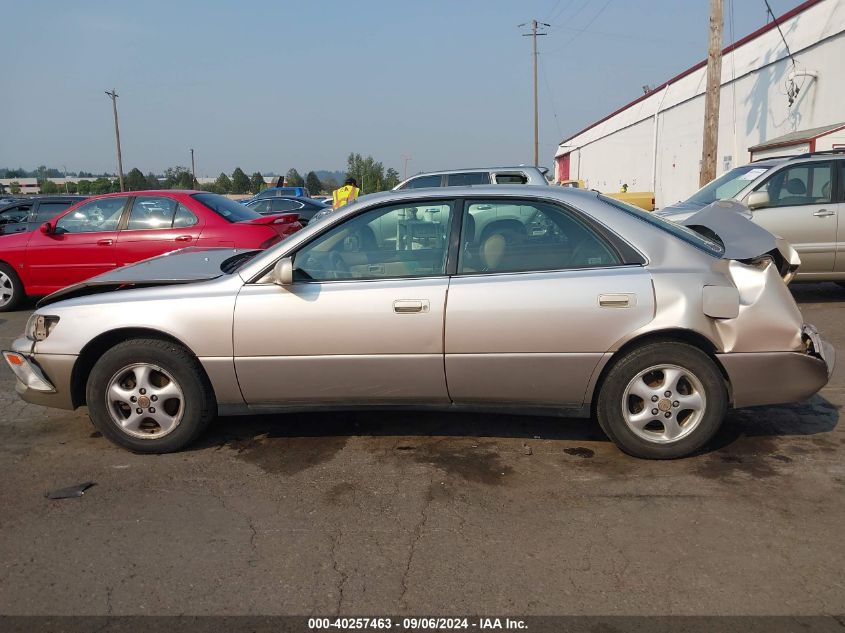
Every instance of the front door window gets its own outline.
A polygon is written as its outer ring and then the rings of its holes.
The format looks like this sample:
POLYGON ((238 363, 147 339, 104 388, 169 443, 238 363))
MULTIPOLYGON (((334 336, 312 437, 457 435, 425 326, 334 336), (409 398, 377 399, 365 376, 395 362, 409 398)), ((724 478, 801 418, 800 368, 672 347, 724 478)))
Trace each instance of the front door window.
POLYGON ((301 281, 327 281, 347 279, 359 280, 437 276, 445 275, 448 240, 454 203, 450 201, 436 201, 429 203, 418 203, 414 206, 394 205, 369 211, 353 218, 330 230, 300 250, 294 257, 294 278, 301 281))

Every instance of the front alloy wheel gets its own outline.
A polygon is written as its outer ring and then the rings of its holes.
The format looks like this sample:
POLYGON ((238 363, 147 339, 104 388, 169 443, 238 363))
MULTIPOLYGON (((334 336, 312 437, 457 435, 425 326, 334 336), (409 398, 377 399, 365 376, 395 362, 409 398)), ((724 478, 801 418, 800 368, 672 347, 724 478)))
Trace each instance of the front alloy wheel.
POLYGON ((216 403, 212 388, 201 364, 189 350, 173 341, 149 338, 123 341, 108 350, 97 360, 88 377, 86 395, 90 418, 97 429, 111 441, 136 452, 149 453, 165 453, 179 450, 196 439, 206 427, 216 412, 216 403))
POLYGON ((145 439, 154 439, 164 437, 178 427, 184 414, 184 395, 180 386, 170 374, 159 366, 145 363, 138 363, 124 367, 117 371, 109 382, 109 386, 106 395, 106 405, 113 422, 121 427, 124 432, 134 437, 145 439))

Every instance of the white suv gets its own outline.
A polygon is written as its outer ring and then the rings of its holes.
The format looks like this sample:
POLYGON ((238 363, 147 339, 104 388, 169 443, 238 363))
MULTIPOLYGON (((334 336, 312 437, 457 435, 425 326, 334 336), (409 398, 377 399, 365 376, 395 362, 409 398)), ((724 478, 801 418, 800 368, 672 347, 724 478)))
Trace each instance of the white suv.
POLYGON ((516 166, 514 167, 482 168, 430 172, 416 175, 398 184, 393 190, 420 188, 497 184, 517 184, 547 186, 551 183, 546 179, 547 168, 528 166, 516 166))

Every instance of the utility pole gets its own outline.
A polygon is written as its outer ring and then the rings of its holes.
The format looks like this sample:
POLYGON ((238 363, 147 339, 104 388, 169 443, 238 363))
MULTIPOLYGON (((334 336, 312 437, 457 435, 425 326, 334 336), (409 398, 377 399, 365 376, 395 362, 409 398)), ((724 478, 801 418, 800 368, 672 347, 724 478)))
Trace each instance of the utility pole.
POLYGON ((192 175, 192 187, 196 187, 197 185, 197 181, 195 173, 194 150, 192 147, 190 150, 191 155, 192 175))
MULTIPOLYGON (((539 167, 539 134, 538 111, 538 63, 537 36, 547 35, 546 33, 537 31, 541 27, 550 27, 550 24, 539 22, 533 18, 530 24, 532 32, 523 34, 523 36, 532 37, 533 77, 534 120, 534 165, 539 167)), ((527 26, 527 22, 519 25, 521 27, 527 26)))
POLYGON ((118 117, 116 103, 118 96, 114 88, 111 92, 105 91, 106 94, 111 98, 113 105, 113 109, 115 129, 116 138, 117 154, 119 173, 120 191, 124 192, 124 177, 122 165, 122 160, 119 130, 118 117))
POLYGON ((403 159, 404 163, 403 177, 403 181, 407 179, 407 170, 408 162, 413 158, 409 155, 404 155, 404 154, 400 157, 403 159))
POLYGON ((705 109, 702 159, 700 175, 700 187, 715 179, 717 158, 721 78, 723 14, 723 0, 710 0, 709 35, 709 46, 707 62, 707 83, 705 97, 705 109))

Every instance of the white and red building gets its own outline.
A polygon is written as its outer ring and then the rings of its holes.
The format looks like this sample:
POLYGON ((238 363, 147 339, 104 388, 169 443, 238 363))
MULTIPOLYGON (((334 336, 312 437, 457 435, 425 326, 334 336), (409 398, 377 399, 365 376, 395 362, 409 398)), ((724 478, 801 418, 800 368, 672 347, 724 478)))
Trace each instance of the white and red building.
MULTIPOLYGON (((724 49, 722 62, 717 175, 757 158, 775 154, 793 154, 845 146, 845 82, 842 75, 845 62, 845 0, 807 0, 777 19, 793 57, 789 53, 774 20, 724 49)), ((582 179, 588 187, 604 191, 617 191, 626 183, 629 190, 654 191, 658 208, 686 198, 698 189, 702 149, 706 61, 702 61, 561 142, 555 156, 555 180, 582 179)))

